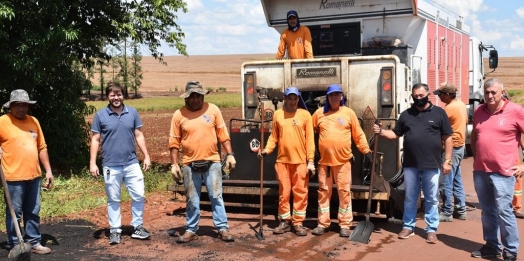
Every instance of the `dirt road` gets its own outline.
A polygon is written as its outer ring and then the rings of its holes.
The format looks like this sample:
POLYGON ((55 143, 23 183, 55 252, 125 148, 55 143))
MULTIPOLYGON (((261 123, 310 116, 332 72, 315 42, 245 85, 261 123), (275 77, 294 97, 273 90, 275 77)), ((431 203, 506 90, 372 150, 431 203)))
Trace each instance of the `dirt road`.
MULTIPOLYGON (((203 209, 200 223, 199 240, 182 245, 175 243, 175 234, 183 233, 185 221, 185 204, 182 198, 174 201, 170 193, 156 193, 148 197, 145 218, 146 227, 152 232, 152 239, 144 241, 130 239, 131 228, 125 226, 122 245, 109 246, 106 234, 107 218, 105 214, 105 207, 71 216, 69 220, 59 221, 45 221, 41 228, 45 243, 54 250, 49 256, 33 256, 33 260, 254 260, 407 260, 464 260, 471 259, 470 252, 479 248, 483 243, 480 219, 480 209, 469 211, 467 221, 455 220, 450 223, 441 223, 438 232, 439 242, 434 245, 426 244, 423 229, 425 225, 420 215, 415 232, 416 236, 406 240, 398 240, 396 234, 402 229, 400 224, 383 220, 372 220, 377 230, 371 236, 371 242, 367 244, 356 244, 338 236, 336 227, 322 236, 314 236, 298 237, 290 233, 279 236, 273 235, 271 231, 277 224, 273 211, 268 211, 264 217, 264 230, 265 240, 259 241, 255 236, 259 219, 258 210, 228 208, 230 231, 237 237, 234 243, 225 243, 217 239, 209 207, 203 209)), ((467 158, 462 163, 468 202, 479 209, 478 201, 472 185, 472 158, 467 158)), ((123 224, 130 224, 129 204, 123 204, 123 224)), ((311 229, 316 225, 315 213, 310 213, 305 226, 311 229)), ((520 235, 524 236, 524 220, 518 219, 520 235)), ((5 233, 0 238, 0 247, 5 248, 5 233)), ((7 250, 0 252, 0 256, 7 256, 7 250)), ((524 247, 519 251, 523 253, 524 247)))

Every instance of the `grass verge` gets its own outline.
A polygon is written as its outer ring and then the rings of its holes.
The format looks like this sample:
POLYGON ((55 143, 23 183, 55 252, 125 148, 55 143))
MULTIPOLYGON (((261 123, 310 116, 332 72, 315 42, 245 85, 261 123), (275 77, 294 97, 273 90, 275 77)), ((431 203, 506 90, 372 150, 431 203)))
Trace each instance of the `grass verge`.
POLYGON ((518 104, 523 105, 524 105, 524 90, 507 90, 508 95, 510 100, 511 101, 518 104))
MULTIPOLYGON (((56 176, 54 187, 50 190, 41 190, 41 207, 40 216, 42 220, 50 218, 66 216, 73 213, 96 208, 101 206, 106 205, 107 199, 105 192, 103 177, 93 178, 87 169, 83 169, 80 175, 71 175, 70 177, 56 176)), ((168 184, 172 184, 172 177, 168 170, 160 165, 154 165, 151 169, 144 173, 145 181, 146 199, 149 192, 160 191, 165 191, 168 184)), ((0 200, 0 230, 5 231, 5 223, 6 211, 5 200, 0 200)), ((127 191, 123 185, 121 196, 122 195, 121 201, 124 202, 131 200, 127 191)), ((2 195, 5 191, 0 187, 2 195)))
MULTIPOLYGON (((131 106, 135 108, 140 112, 151 111, 158 111, 169 110, 174 111, 180 108, 184 105, 184 99, 177 96, 171 96, 169 97, 141 98, 142 99, 128 99, 124 101, 125 104, 131 106)), ((237 108, 241 107, 241 93, 214 93, 205 96, 205 101, 212 103, 216 105, 220 108, 237 108)), ((86 102, 87 106, 92 105, 98 110, 108 105, 108 100, 105 101, 92 101, 86 102)))

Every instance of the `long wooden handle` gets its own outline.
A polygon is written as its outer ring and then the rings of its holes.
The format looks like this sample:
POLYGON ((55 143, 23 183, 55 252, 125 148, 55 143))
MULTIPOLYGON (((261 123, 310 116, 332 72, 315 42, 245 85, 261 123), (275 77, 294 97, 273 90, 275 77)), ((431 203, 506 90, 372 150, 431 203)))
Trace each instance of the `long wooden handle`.
MULTIPOLYGON (((373 190, 373 186, 375 171, 375 164, 377 156, 378 144, 379 135, 376 132, 374 135, 374 145, 372 155, 372 160, 371 164, 372 164, 371 168, 370 179, 369 190, 369 194, 367 204, 366 220, 369 221, 371 208, 372 194, 373 190)), ((379 120, 377 119, 376 118, 375 124, 379 125, 379 120)))
POLYGON ((22 246, 24 242, 21 233, 16 215, 14 211, 11 197, 8 189, 6 180, 3 171, 2 167, 0 165, 0 177, 4 191, 6 199, 6 202, 9 208, 15 228, 15 229, 19 243, 22 246))
MULTIPOLYGON (((260 231, 262 231, 263 221, 263 175, 264 171, 263 168, 264 164, 264 160, 261 156, 260 163, 260 231)), ((264 107, 264 103, 265 102, 261 101, 261 124, 260 128, 261 136, 261 140, 259 150, 262 150, 264 147, 264 126, 265 116, 264 107)))

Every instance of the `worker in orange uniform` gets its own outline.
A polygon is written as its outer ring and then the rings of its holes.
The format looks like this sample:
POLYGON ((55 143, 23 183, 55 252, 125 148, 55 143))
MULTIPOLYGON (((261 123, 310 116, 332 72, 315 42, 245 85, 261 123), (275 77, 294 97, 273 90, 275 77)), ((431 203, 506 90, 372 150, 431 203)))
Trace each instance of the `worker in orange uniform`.
POLYGON ((307 172, 313 173, 315 171, 314 160, 315 145, 314 142, 314 135, 311 116, 297 88, 295 87, 290 87, 285 90, 284 107, 275 111, 273 118, 272 132, 268 140, 265 148, 258 153, 259 158, 271 153, 278 144, 278 153, 275 166, 279 188, 279 200, 278 217, 281 224, 273 230, 273 234, 280 234, 291 231, 290 223, 292 223, 295 234, 299 236, 306 236, 307 232, 303 226, 303 222, 306 216, 309 177, 307 172), (290 199, 291 191, 293 194, 293 211, 292 216, 290 210, 290 199))
POLYGON ((351 168, 353 155, 351 150, 352 138, 356 145, 359 151, 371 159, 371 152, 365 135, 360 125, 357 117, 354 111, 348 107, 344 106, 344 95, 339 84, 333 84, 328 87, 326 98, 327 102, 323 108, 319 108, 312 116, 314 130, 319 133, 319 148, 320 158, 318 166, 318 181, 319 185, 318 194, 318 226, 312 230, 312 234, 317 235, 322 235, 329 227, 331 222, 330 215, 330 201, 332 193, 333 183, 337 184, 339 201, 338 218, 340 228, 339 235, 342 237, 349 237, 351 223, 353 219, 351 204, 351 168))
POLYGON ((284 57, 286 49, 290 59, 298 59, 313 58, 312 39, 310 31, 308 27, 300 25, 299 17, 297 11, 292 10, 287 13, 287 18, 288 28, 284 30, 281 34, 280 41, 278 49, 276 56, 277 59, 281 59, 284 57))

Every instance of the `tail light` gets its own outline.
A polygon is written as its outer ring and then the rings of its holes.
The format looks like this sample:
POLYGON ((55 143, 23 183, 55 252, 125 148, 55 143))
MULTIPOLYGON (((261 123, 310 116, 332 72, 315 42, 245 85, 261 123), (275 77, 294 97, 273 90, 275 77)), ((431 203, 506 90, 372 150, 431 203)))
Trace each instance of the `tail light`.
POLYGON ((244 74, 244 96, 245 106, 248 107, 257 107, 257 103, 256 82, 256 73, 254 72, 248 72, 244 74))
POLYGON ((392 80, 393 68, 392 67, 388 67, 386 68, 382 68, 380 74, 380 89, 381 105, 384 106, 393 106, 393 99, 392 84, 392 80))

